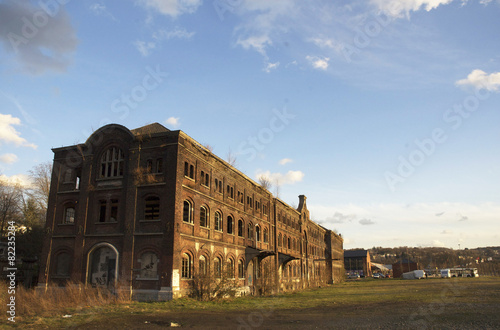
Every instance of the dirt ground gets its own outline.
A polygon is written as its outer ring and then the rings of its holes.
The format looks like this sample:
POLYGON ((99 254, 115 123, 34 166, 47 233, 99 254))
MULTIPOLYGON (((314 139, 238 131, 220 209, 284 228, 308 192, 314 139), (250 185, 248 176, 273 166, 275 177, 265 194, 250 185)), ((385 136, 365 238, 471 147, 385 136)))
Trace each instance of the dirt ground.
POLYGON ((115 329, 119 328, 136 329, 160 329, 177 325, 183 328, 218 329, 239 329, 243 330, 256 329, 500 329, 500 306, 484 304, 465 305, 461 304, 425 304, 417 305, 410 303, 387 303, 382 305, 374 304, 352 307, 323 307, 311 309, 275 310, 265 308, 251 311, 239 312, 235 311, 225 312, 217 312, 195 311, 158 314, 154 315, 141 315, 112 317, 103 322, 91 322, 75 327, 75 329, 115 329))
POLYGON ((414 281, 390 280, 352 281, 326 288, 262 298, 247 298, 226 303, 230 305, 205 303, 187 299, 171 303, 137 303, 89 308, 75 313, 66 319, 62 313, 52 317, 35 317, 15 324, 14 328, 58 329, 160 329, 172 327, 203 329, 236 329, 240 330, 265 329, 500 329, 500 278, 483 278, 476 279, 434 279, 414 281))

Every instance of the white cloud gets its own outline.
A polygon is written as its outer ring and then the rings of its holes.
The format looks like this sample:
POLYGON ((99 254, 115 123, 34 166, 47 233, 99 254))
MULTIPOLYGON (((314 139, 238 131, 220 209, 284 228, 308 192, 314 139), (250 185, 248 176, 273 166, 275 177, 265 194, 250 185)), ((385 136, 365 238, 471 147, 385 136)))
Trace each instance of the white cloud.
POLYGON ((323 49, 330 49, 334 50, 338 53, 342 51, 345 47, 340 43, 330 38, 322 37, 317 37, 315 38, 310 38, 309 41, 313 43, 317 46, 323 49))
POLYGON ((175 17, 185 13, 190 14, 194 13, 202 3, 202 0, 139 0, 138 3, 146 7, 157 11, 161 14, 168 16, 175 17))
POLYGON ((37 146, 34 144, 29 142, 25 139, 21 137, 19 132, 15 130, 14 125, 21 125, 21 122, 19 118, 13 117, 9 114, 5 115, 0 113, 0 143, 2 142, 7 143, 11 143, 19 147, 30 147, 36 150, 37 146))
POLYGON ((417 11, 423 9, 429 11, 436 8, 441 5, 445 5, 450 3, 454 0, 371 0, 371 3, 375 5, 379 10, 389 16, 396 17, 400 17, 409 16, 410 11, 417 11))
POLYGON ((156 48, 156 44, 152 42, 149 42, 141 41, 138 40, 133 43, 136 48, 141 54, 142 56, 146 57, 150 54, 150 50, 156 48))
POLYGON ((315 69, 326 70, 328 69, 329 63, 328 63, 330 59, 326 57, 321 58, 316 56, 306 56, 306 58, 315 69))
POLYGON ((258 178, 262 176, 268 178, 274 184, 282 185, 287 184, 294 184, 294 183, 302 181, 303 177, 304 177, 304 173, 300 171, 293 171, 291 170, 284 174, 280 173, 272 173, 269 171, 261 172, 257 172, 256 177, 258 178))
POLYGON ((287 165, 285 164, 289 163, 293 162, 293 160, 289 158, 284 158, 280 160, 279 163, 281 165, 287 165))
POLYGON ((241 46, 245 49, 251 49, 255 50, 267 58, 266 52, 265 50, 266 46, 270 45, 273 43, 268 35, 261 35, 259 36, 252 36, 244 38, 239 38, 236 43, 236 44, 241 46))
POLYGON ((271 62, 267 63, 266 69, 265 67, 264 70, 267 74, 268 73, 272 70, 277 68, 278 67, 280 63, 278 62, 274 63, 270 63, 271 62))
POLYGON ((10 153, 6 154, 0 155, 0 162, 3 163, 10 164, 14 163, 18 161, 18 159, 17 155, 10 153))
POLYGON ((174 128, 176 128, 180 126, 180 124, 179 117, 169 117, 169 118, 165 120, 165 124, 166 124, 174 128))
POLYGON ((482 70, 476 69, 469 74, 466 79, 458 80, 456 83, 457 86, 466 87, 472 87, 478 89, 484 88, 490 91, 494 91, 496 92, 500 91, 500 72, 496 72, 494 73, 488 74, 482 70))
POLYGON ((444 230, 440 233, 444 235, 449 235, 453 234, 453 232, 449 230, 444 230))
POLYGON ((46 71, 64 72, 71 62, 70 56, 76 49, 78 41, 76 35, 64 6, 56 5, 46 11, 40 7, 33 4, 29 1, 21 1, 7 0, 0 3, 0 41, 6 50, 12 52, 23 70, 31 74, 40 74, 46 71), (37 21, 32 21, 35 16, 37 21))
POLYGON ((25 188, 30 188, 32 187, 32 183, 31 178, 27 175, 21 174, 9 176, 4 175, 0 175, 0 181, 7 183, 9 185, 19 185, 25 188))

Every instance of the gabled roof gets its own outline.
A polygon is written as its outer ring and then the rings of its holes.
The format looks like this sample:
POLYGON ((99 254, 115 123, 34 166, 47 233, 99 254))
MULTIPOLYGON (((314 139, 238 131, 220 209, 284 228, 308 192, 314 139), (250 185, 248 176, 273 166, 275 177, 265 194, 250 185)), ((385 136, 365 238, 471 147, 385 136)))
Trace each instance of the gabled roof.
POLYGON ((344 251, 344 258, 349 258, 363 257, 367 257, 368 253, 368 250, 348 250, 344 251))
POLYGON ((156 122, 151 124, 150 124, 134 129, 131 130, 132 134, 136 136, 139 135, 152 134, 169 132, 170 130, 158 123, 156 122))

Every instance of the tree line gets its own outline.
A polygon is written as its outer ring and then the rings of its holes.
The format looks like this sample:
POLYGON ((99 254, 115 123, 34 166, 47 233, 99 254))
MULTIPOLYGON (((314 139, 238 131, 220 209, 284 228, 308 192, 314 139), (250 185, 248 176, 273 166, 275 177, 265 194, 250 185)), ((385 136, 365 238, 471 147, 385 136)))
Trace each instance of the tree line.
POLYGON ((35 165, 29 172, 29 183, 13 182, 0 178, 0 241, 6 242, 7 229, 9 222, 15 224, 16 232, 16 255, 18 259, 22 259, 39 260, 41 254, 45 223, 52 168, 52 164, 48 162, 35 165))

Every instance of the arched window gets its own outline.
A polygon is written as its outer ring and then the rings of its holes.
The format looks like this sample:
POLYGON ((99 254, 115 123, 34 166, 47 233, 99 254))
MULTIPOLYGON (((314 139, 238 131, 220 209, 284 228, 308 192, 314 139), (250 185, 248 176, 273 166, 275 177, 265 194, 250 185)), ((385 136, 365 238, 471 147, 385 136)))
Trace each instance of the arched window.
POLYGON ((56 258, 55 271, 55 275, 60 276, 69 276, 70 274, 71 257, 69 253, 65 252, 63 252, 58 254, 56 258))
POLYGON ((282 245, 282 234, 280 233, 278 237, 278 247, 281 247, 282 245))
POLYGON ((222 265, 220 257, 216 257, 214 260, 214 274, 216 278, 220 278, 222 273, 222 268, 221 270, 222 265))
POLYGON ((144 219, 147 220, 156 220, 160 219, 159 212, 160 202, 160 198, 156 196, 150 196, 145 199, 144 219))
POLYGON ((209 225, 208 211, 207 208, 205 206, 201 206, 203 207, 200 207, 200 226, 203 227, 207 227, 208 229, 209 225))
POLYGON ((183 221, 189 223, 193 223, 192 210, 193 209, 192 206, 191 202, 187 200, 185 200, 183 206, 183 221))
POLYGON ((238 262, 238 277, 241 278, 245 278, 245 272, 244 261, 240 259, 238 262))
POLYGON ((219 231, 223 231, 223 226, 222 215, 218 210, 217 212, 216 210, 214 219, 215 223, 215 230, 219 231))
POLYGON ((291 249, 291 239, 292 238, 288 237, 287 242, 287 249, 291 249))
POLYGON ((66 224, 74 224, 75 220, 75 209, 73 205, 69 206, 68 205, 65 209, 64 222, 66 224))
POLYGON ((152 252, 146 252, 141 255, 140 262, 140 278, 156 279, 158 274, 158 262, 159 262, 157 254, 152 252))
POLYGON ((268 243, 269 238, 268 237, 268 232, 267 228, 264 228, 263 235, 263 241, 264 243, 268 243))
POLYGON ((242 219, 241 219, 239 220, 238 221, 238 236, 240 237, 244 237, 244 223, 242 219))
POLYGON ((123 176, 123 168, 124 170, 123 161, 124 158, 122 150, 116 147, 111 147, 105 151, 101 157, 101 161, 100 178, 110 178, 119 177, 123 176))
POLYGON ((234 260, 231 258, 230 257, 227 261, 227 273, 229 278, 233 278, 235 277, 234 268, 234 260))
POLYGON ((254 233, 253 228, 253 224, 251 222, 248 224, 247 231, 247 238, 252 240, 254 239, 253 234, 254 233))
POLYGON ((118 254, 116 248, 107 244, 100 244, 89 253, 89 274, 88 281, 93 285, 100 287, 114 286, 116 284, 118 273, 118 254))
POLYGON ((192 260, 191 256, 187 253, 184 253, 182 257, 182 278, 191 278, 192 276, 192 260))
POLYGON ((229 234, 233 234, 233 222, 234 224, 233 218, 230 214, 227 218, 227 233, 229 234))
POLYGON ((207 275, 207 269, 209 268, 208 265, 206 257, 202 255, 199 259, 199 274, 203 276, 206 275, 207 275))
POLYGON ((261 231, 260 226, 256 226, 255 231, 256 229, 256 241, 260 242, 261 240, 261 231))

